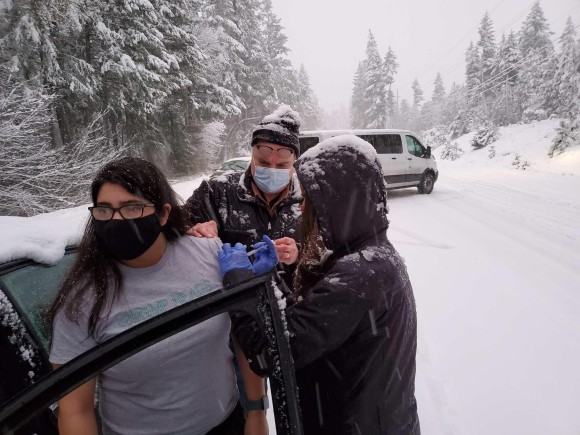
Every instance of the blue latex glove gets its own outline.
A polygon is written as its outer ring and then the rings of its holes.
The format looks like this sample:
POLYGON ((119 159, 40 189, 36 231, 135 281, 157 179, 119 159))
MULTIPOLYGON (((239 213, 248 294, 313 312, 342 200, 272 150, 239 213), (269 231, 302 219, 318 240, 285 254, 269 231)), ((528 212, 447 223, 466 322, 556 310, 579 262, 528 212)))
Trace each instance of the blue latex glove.
POLYGON ((240 243, 236 243, 233 248, 230 243, 225 243, 220 251, 218 251, 218 259, 221 275, 223 277, 232 270, 237 269, 244 269, 253 270, 252 264, 247 255, 245 247, 240 243))
POLYGON ((278 262, 278 257, 274 242, 266 235, 264 235, 262 241, 253 245, 254 248, 266 247, 265 249, 261 249, 254 254, 254 261, 251 269, 255 275, 260 275, 268 272, 276 266, 278 262))

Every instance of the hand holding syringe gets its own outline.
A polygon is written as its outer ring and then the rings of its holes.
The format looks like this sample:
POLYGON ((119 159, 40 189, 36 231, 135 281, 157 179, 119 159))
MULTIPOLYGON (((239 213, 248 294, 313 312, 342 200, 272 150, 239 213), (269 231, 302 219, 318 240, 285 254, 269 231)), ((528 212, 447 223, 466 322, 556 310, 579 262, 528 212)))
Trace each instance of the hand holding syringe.
POLYGON ((265 245, 261 246, 246 253, 248 257, 254 255, 256 252, 267 249, 267 247, 268 246, 265 245))

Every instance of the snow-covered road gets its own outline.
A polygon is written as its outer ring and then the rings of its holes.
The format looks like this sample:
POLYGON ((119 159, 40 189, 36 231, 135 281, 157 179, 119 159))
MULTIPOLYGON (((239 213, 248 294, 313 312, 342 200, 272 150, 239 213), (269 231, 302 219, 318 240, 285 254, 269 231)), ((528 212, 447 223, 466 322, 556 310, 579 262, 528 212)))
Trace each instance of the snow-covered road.
POLYGON ((418 195, 413 188, 390 193, 390 239, 406 260, 416 296, 419 321, 419 338, 417 392, 423 431, 427 434, 580 434, 580 424, 580 290, 580 176, 530 173, 512 170, 480 170, 439 162, 442 175, 431 195, 418 195))

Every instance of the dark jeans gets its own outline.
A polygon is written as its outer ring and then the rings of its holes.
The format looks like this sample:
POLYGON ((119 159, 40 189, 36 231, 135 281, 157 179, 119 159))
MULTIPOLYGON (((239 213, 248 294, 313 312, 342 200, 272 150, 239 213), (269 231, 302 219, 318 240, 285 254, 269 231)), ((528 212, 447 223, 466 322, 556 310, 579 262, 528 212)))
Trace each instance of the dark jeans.
POLYGON ((245 419, 243 411, 239 401, 236 406, 229 416, 219 425, 210 430, 206 435, 243 435, 244 433, 245 419))

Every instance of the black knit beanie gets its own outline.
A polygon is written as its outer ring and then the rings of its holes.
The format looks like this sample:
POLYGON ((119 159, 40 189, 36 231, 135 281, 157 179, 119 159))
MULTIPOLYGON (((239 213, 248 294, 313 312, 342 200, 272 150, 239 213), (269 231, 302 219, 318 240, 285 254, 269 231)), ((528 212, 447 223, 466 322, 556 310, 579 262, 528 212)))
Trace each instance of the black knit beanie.
POLYGON ((252 145, 261 142, 268 142, 291 148, 297 157, 300 155, 299 130, 301 122, 299 115, 296 111, 292 110, 288 105, 281 105, 276 111, 271 114, 266 116, 255 128, 252 135, 252 145))

